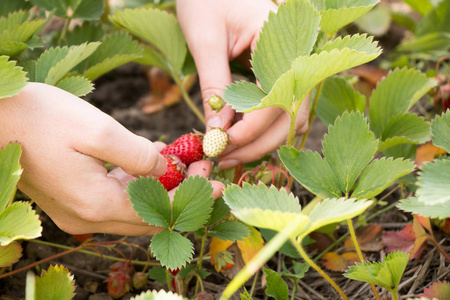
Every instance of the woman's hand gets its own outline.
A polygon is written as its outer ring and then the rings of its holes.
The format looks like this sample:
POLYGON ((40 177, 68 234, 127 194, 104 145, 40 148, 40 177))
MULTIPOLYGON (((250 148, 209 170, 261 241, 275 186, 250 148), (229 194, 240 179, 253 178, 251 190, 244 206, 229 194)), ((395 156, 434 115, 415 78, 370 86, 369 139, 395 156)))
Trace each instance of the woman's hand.
MULTIPOLYGON (((198 0, 194 1, 184 0, 177 0, 177 13, 179 21, 196 64, 199 76, 207 125, 207 130, 212 127, 219 127, 227 130, 230 137, 229 145, 224 156, 220 158, 220 168, 226 169, 240 164, 256 160, 273 151, 285 141, 288 133, 290 120, 288 114, 280 108, 272 107, 244 114, 243 116, 237 115, 230 106, 226 106, 218 113, 211 110, 207 101, 210 97, 216 94, 220 96, 224 88, 232 82, 229 61, 249 52, 255 48, 259 33, 270 12, 277 10, 277 6, 270 0, 248 0, 244 1, 232 0, 198 0)), ((303 134, 307 128, 308 105, 306 100, 298 116, 296 124, 296 135, 303 134)))
MULTIPOLYGON (((20 161, 23 171, 18 187, 40 206, 61 229, 72 234, 80 234, 96 232, 126 235, 149 235, 157 233, 160 229, 143 222, 134 210, 126 192, 127 182, 119 174, 127 174, 158 177, 164 174, 166 169, 166 161, 159 152, 160 146, 130 132, 111 117, 79 98, 58 88, 39 83, 29 83, 20 94, 0 100, 0 147, 4 147, 10 142, 18 142, 22 145, 23 153, 20 161), (121 169, 109 173, 105 167, 105 161, 117 165, 121 169)), ((206 161, 202 167, 203 175, 208 176, 209 172, 206 161)))

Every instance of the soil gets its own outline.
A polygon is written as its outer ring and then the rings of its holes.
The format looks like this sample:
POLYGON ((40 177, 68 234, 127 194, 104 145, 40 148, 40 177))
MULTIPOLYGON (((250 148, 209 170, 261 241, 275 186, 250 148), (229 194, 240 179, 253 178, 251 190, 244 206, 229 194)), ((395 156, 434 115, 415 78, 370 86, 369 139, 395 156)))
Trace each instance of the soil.
MULTIPOLYGON (((183 101, 150 115, 142 112, 142 100, 150 91, 145 69, 135 64, 126 64, 96 81, 96 90, 85 99, 113 117, 131 131, 154 141, 162 138, 169 143, 184 133, 190 132, 194 129, 203 131, 204 127, 183 101)), ((61 264, 68 268, 73 275, 77 285, 75 299, 102 300, 112 299, 107 293, 107 285, 105 281, 113 260, 76 252, 43 263, 31 269, 38 274, 41 269, 47 269, 49 265, 61 264)), ((403 278, 399 292, 403 299, 416 296, 432 283, 450 279, 450 268, 434 246, 427 246, 420 259, 411 261, 403 278)), ((316 271, 310 270, 300 282, 295 299, 340 299, 337 294, 316 271)), ((31 241, 22 242, 24 257, 14 266, 14 270, 64 251, 55 247, 31 241)), ((25 293, 26 271, 0 280, 0 300, 24 299, 25 293)), ((374 299, 368 284, 346 279, 340 272, 326 271, 352 299, 374 299)), ((74 247, 80 244, 74 237, 59 230, 49 218, 42 212, 43 234, 39 240, 74 247)), ((213 299, 217 299, 230 281, 228 277, 215 271, 209 263, 205 262, 204 266, 211 274, 204 282, 204 289, 213 299)), ((370 223, 380 224, 384 230, 399 230, 412 220, 409 216, 394 209, 373 220, 370 223)), ((326 127, 316 118, 305 148, 320 152, 322 140, 326 127)), ((127 257, 133 255, 134 259, 145 262, 147 258, 146 254, 140 250, 133 251, 132 247, 121 244, 116 247, 127 257)), ((150 237, 125 237, 126 242, 148 249, 150 237)), ((123 236, 95 234, 93 238, 98 242, 122 240, 123 236)), ((381 261, 387 254, 382 250, 365 253, 367 260, 381 261)), ((267 299, 262 286, 264 282, 260 277, 256 285, 254 299, 267 299)), ((279 254, 266 264, 276 270, 280 270, 284 256, 279 254)), ((197 106, 201 109, 201 100, 199 87, 197 83, 191 90, 192 98, 197 106)), ((295 186, 294 193, 305 201, 312 199, 311 194, 299 186, 295 186)), ((444 249, 449 253, 450 247, 449 239, 437 233, 436 239, 441 242, 444 249)), ((150 280, 144 289, 166 289, 166 286, 150 280)), ((390 203, 401 198, 400 193, 396 190, 384 200, 390 203)), ((105 255, 120 257, 116 251, 101 248, 101 252, 105 255)), ((129 299, 135 295, 140 294, 143 290, 134 290, 119 299, 129 299)), ((388 293, 380 288, 378 291, 383 299, 390 299, 388 293)), ((309 248, 310 255, 318 254, 315 249, 309 248)), ((191 237, 197 248, 199 244, 192 235, 191 237)), ((142 266, 136 265, 136 271, 142 270, 142 266)), ((293 288, 293 283, 288 281, 289 287, 293 288)), ((389 45, 391 40, 384 43, 389 45)))

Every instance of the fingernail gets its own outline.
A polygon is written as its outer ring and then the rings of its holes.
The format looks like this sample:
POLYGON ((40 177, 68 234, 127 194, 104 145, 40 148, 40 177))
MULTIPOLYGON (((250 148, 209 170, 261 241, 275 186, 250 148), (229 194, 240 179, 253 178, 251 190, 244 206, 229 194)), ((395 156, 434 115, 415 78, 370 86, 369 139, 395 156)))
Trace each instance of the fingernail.
POLYGON ((222 128, 222 121, 221 117, 217 116, 208 120, 207 125, 207 130, 211 129, 209 128, 214 128, 218 127, 222 128))
POLYGON ((163 175, 165 174, 167 165, 165 157, 163 155, 159 154, 158 164, 157 165, 154 171, 154 173, 153 175, 158 177, 163 175))
POLYGON ((230 159, 230 160, 221 161, 218 165, 219 170, 223 170, 235 167, 239 165, 240 163, 240 161, 234 159, 230 159))

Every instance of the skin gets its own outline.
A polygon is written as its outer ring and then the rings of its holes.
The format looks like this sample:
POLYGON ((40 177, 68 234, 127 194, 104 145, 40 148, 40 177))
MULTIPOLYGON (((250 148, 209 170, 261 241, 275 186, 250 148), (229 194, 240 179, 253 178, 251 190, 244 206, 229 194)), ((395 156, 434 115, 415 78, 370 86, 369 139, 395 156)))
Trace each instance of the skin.
MULTIPOLYGON (((22 145, 23 153, 20 161, 23 171, 18 187, 40 206, 61 230, 74 234, 80 234, 96 232, 126 235, 151 235, 157 233, 160 229, 143 222, 133 209, 126 192, 128 181, 135 180, 133 176, 160 176, 165 173, 166 165, 164 157, 158 153, 166 146, 161 143, 154 143, 129 131, 112 118, 85 101, 58 88, 39 83, 29 83, 22 92, 15 96, 0 100, 0 125, 2 129, 0 139, 0 147, 4 147, 10 142, 18 142, 22 145), (105 160, 120 167, 108 173, 104 165, 105 160)), ((198 175, 208 177, 211 170, 211 164, 207 161, 201 161, 189 166, 188 175, 198 175)), ((218 197, 223 187, 220 183, 214 182, 214 197, 218 197)))
MULTIPOLYGON (((225 152, 219 159, 219 168, 225 169, 256 160, 273 151, 285 142, 288 134, 290 118, 281 108, 273 107, 259 110, 241 115, 236 113, 230 106, 226 106, 218 113, 211 110, 207 100, 215 94, 222 95, 223 89, 232 82, 229 62, 234 59, 245 60, 248 66, 249 53, 256 47, 256 42, 263 24, 267 20, 270 11, 277 11, 277 6, 270 0, 248 0, 244 1, 234 0, 177 0, 177 15, 188 45, 196 64, 198 71, 208 129, 212 127, 219 127, 226 130, 230 138, 229 144, 225 152)), ((295 131, 297 136, 305 133, 308 127, 308 101, 303 101, 297 118, 295 131)))
MULTIPOLYGON (((124 235, 154 235, 161 229, 147 225, 136 214, 126 192, 128 182, 139 176, 160 177, 165 171, 166 160, 158 153, 166 146, 161 143, 153 143, 142 137, 133 134, 113 119, 88 103, 60 89, 41 83, 29 83, 19 95, 0 100, 0 148, 11 142, 19 142, 24 150, 20 161, 23 171, 18 187, 39 205, 62 230, 72 234, 81 234, 97 232, 124 235), (105 160, 119 167, 109 172, 104 166, 105 160)), ((260 30, 270 11, 278 9, 270 0, 197 0, 193 1, 179 0, 177 6, 179 20, 198 69, 203 98, 207 101, 214 94, 221 95, 223 89, 232 81, 228 62, 238 57, 248 61, 248 55, 255 46, 260 30)), ((221 127, 227 130, 231 140, 224 155, 219 160, 219 167, 224 169, 255 160, 274 150, 285 141, 290 118, 280 108, 269 108, 238 116, 228 105, 218 113, 212 112, 205 101, 205 112, 208 128, 221 127)), ((199 175, 208 178, 212 167, 209 161, 200 161, 190 165, 187 175, 199 175)), ((296 133, 301 134, 306 130, 308 109, 305 101, 296 123, 296 133)), ((221 195, 224 185, 212 180, 214 199, 221 195)), ((174 189, 168 193, 173 197, 174 189)))

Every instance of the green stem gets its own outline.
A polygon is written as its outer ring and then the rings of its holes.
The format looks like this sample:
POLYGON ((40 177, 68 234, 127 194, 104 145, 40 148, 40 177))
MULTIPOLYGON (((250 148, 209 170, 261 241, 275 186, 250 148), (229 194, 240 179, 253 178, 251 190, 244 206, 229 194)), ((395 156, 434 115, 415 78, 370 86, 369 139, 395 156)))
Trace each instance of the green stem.
POLYGON ((288 113, 290 114, 290 126, 287 140, 286 145, 288 147, 292 146, 295 134, 295 129, 297 113, 295 111, 292 115, 292 113, 288 113))
POLYGON ((343 299, 348 300, 350 299, 347 296, 331 278, 316 264, 315 264, 313 260, 309 258, 307 254, 300 245, 301 241, 298 241, 298 242, 293 239, 291 239, 296 248, 301 255, 304 260, 314 269, 340 294, 343 299))
POLYGON ((391 292, 392 296, 392 299, 394 300, 398 300, 397 286, 396 288, 395 286, 394 290, 393 288, 391 292))
MULTIPOLYGON (((324 255, 332 249, 337 245, 341 243, 344 239, 348 237, 349 233, 347 232, 338 239, 331 245, 314 258, 314 261, 317 261, 324 255)), ((382 209, 366 218, 366 222, 367 222, 391 209, 396 206, 397 202, 395 202, 390 205, 382 209)), ((356 229, 362 226, 363 225, 359 224, 355 226, 356 229)), ((392 191, 391 192, 395 191, 398 187, 392 191)))
MULTIPOLYGON (((103 255, 96 252, 82 249, 77 250, 77 253, 78 252, 98 257, 103 258, 114 261, 122 262, 129 261, 133 264, 135 265, 150 266, 160 266, 160 263, 145 262, 120 258, 106 255, 103 255)), ((73 247, 66 246, 44 241, 38 240, 28 240, 27 242, 42 244, 62 249, 73 249, 73 247)))
POLYGON ((303 136, 300 144, 297 150, 303 149, 305 145, 307 139, 309 135, 312 125, 312 123, 316 115, 316 111, 318 100, 319 102, 319 97, 321 93, 321 91, 323 87, 323 82, 325 81, 321 81, 318 85, 318 86, 313 103, 313 107, 310 110, 310 114, 308 122, 308 128, 306 132, 303 136))
POLYGON ((74 252, 79 251, 82 247, 83 249, 84 245, 77 246, 79 247, 69 249, 69 250, 56 254, 28 265, 10 272, 0 275, 0 279, 16 274, 46 262, 57 258, 68 254, 74 252))
POLYGON ((258 277, 259 272, 257 271, 255 274, 251 289, 249 295, 250 293, 250 295, 252 298, 256 287, 256 285, 257 281, 259 276, 258 277))
POLYGON ((190 108, 203 124, 207 124, 205 118, 202 113, 193 102, 190 97, 188 92, 186 91, 185 87, 182 83, 178 74, 174 71, 170 73, 172 73, 174 81, 178 86, 179 87, 183 97, 185 101, 190 108))
POLYGON ((247 280, 252 276, 275 254, 289 238, 292 235, 305 226, 305 219, 300 217, 296 217, 267 243, 244 267, 232 280, 225 289, 220 299, 222 300, 229 299, 240 287, 244 285, 247 280))
MULTIPOLYGON (((206 235, 207 229, 205 226, 205 231, 202 238, 201 243, 201 248, 200 252, 199 257, 196 268, 197 270, 201 269, 202 265, 203 256, 204 252, 204 248, 207 234, 206 235)), ((202 284, 200 276, 198 276, 195 288, 195 292, 194 295, 196 295, 198 291, 199 284, 202 284)), ((203 288, 202 289, 203 291, 203 288)))
MULTIPOLYGON (((365 263, 363 262, 365 261, 357 239, 354 227, 351 219, 347 219, 348 229, 356 251, 361 263, 365 263)), ((379 296, 375 286, 374 284, 370 283, 371 288, 374 295, 377 300, 380 300, 380 296, 379 296)))
POLYGON ((172 291, 171 280, 170 275, 171 275, 168 268, 166 268, 166 278, 169 292, 170 291, 172 291))
POLYGON ((70 23, 73 20, 70 18, 68 19, 67 19, 62 30, 58 40, 58 44, 60 44, 62 40, 66 37, 69 27, 70 23))

